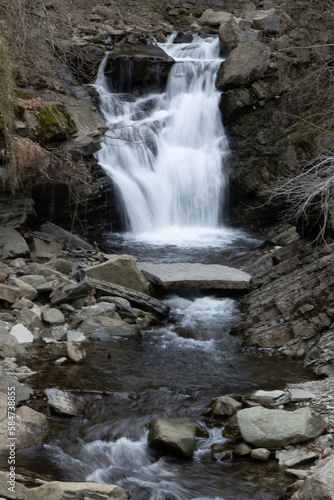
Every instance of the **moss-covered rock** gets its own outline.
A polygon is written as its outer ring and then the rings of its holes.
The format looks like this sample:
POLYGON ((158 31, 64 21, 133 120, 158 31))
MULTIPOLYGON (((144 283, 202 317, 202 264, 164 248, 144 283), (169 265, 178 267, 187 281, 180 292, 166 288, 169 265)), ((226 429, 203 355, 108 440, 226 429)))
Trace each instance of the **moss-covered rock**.
POLYGON ((76 126, 64 105, 56 104, 52 104, 38 108, 35 112, 39 122, 38 139, 43 144, 51 142, 63 141, 64 140, 76 132, 76 126))

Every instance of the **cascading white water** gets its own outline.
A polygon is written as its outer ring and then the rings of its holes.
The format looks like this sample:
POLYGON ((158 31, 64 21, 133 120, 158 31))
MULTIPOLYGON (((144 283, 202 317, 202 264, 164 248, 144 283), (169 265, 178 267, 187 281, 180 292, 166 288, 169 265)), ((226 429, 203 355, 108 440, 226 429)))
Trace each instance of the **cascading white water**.
MULTIPOLYGON (((103 114, 110 129, 97 156, 99 163, 112 178, 119 194, 127 230, 145 240, 155 243, 179 243, 188 240, 201 239, 201 235, 215 236, 223 231, 223 238, 232 239, 236 237, 232 230, 221 226, 221 210, 223 205, 226 181, 226 161, 229 151, 219 111, 219 94, 215 87, 216 74, 221 62, 219 58, 219 40, 214 38, 202 39, 196 36, 191 44, 173 44, 172 36, 168 43, 160 46, 176 61, 169 75, 166 92, 162 94, 153 94, 135 99, 127 94, 111 93, 104 72, 106 57, 100 68, 95 86, 100 95, 103 114)), ((208 243, 205 236, 203 244, 208 243)))

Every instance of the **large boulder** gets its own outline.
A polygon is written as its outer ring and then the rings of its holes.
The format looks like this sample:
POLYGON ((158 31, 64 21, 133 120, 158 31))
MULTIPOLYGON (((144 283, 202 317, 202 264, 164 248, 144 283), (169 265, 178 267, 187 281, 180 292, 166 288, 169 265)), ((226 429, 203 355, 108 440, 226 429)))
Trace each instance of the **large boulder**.
POLYGON ((247 87, 256 80, 265 76, 265 74, 269 67, 270 61, 271 49, 264 43, 257 41, 251 41, 237 46, 229 55, 225 61, 221 65, 218 75, 216 85, 219 90, 226 90, 238 87, 247 87))
POLYGON ((11 444, 13 451, 25 448, 39 444, 45 440, 49 433, 49 426, 46 416, 26 406, 23 406, 15 410, 15 433, 12 437, 16 439, 11 440, 10 437, 9 432, 11 420, 9 422, 7 415, 7 394, 0 392, 0 453, 5 453, 10 451, 9 444, 11 444))
POLYGON ((196 429, 196 424, 187 419, 174 419, 168 420, 160 418, 156 418, 150 424, 148 442, 150 447, 179 456, 183 458, 191 458, 194 452, 196 429))
POLYGON ((96 500, 103 500, 107 499, 118 500, 128 500, 131 496, 124 490, 120 486, 100 484, 101 483, 87 482, 78 483, 72 482, 64 482, 53 481, 37 488, 33 488, 26 492, 24 499, 27 500, 43 500, 47 498, 50 500, 71 500, 75 498, 79 499, 88 498, 96 500))
POLYGON ((322 417, 314 412, 309 408, 302 408, 292 412, 283 410, 269 410, 261 407, 252 408, 241 410, 237 413, 238 424, 243 438, 246 442, 256 447, 275 448, 306 441, 319 435, 326 429, 326 423, 322 417))
POLYGON ((119 255, 103 263, 85 269, 86 273, 88 277, 113 283, 125 287, 138 291, 142 293, 149 294, 149 286, 146 280, 137 266, 134 258, 129 255, 119 255))
POLYGON ((136 89, 140 89, 149 90, 161 88, 164 86, 171 68, 174 63, 174 59, 168 55, 158 46, 125 43, 117 47, 109 54, 105 69, 105 75, 110 78, 113 91, 120 92, 130 92, 136 89))

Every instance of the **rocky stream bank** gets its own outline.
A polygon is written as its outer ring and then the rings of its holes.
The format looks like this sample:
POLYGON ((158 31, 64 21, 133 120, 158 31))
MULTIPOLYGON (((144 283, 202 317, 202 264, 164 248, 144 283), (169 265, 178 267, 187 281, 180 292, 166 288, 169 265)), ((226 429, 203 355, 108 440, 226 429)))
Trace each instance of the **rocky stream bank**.
MULTIPOLYGON (((30 364, 39 357, 63 367, 85 363, 87 345, 110 337, 139 338, 142 330, 165 320, 170 310, 155 294, 132 256, 107 255, 86 241, 46 221, 50 220, 66 228, 92 234, 106 225, 122 226, 112 183, 97 164, 95 156, 106 128, 92 84, 106 50, 111 51, 106 72, 121 86, 120 69, 125 57, 138 67, 136 78, 118 91, 144 93, 163 85, 173 61, 157 48, 154 40, 163 41, 174 31, 179 31, 178 42, 197 34, 219 36, 222 55, 227 57, 217 76, 217 88, 223 91, 221 107, 231 147, 230 220, 266 230, 268 241, 257 251, 232 261, 232 265, 253 277, 239 301, 244 318, 231 333, 242 338, 245 348, 270 350, 301 361, 321 379, 297 386, 292 383, 269 393, 260 390, 245 397, 238 394, 219 395, 203 412, 202 425, 192 421, 160 418, 151 421, 148 442, 150 448, 190 460, 198 437, 205 435, 204 425, 221 428, 227 441, 212 448, 212 459, 221 462, 244 456, 260 465, 274 459, 296 480, 282 498, 304 499, 334 498, 333 472, 334 374, 333 243, 316 246, 301 235, 301 227, 311 233, 320 213, 312 213, 307 223, 298 220, 298 227, 283 225, 268 229, 284 213, 285 202, 277 201, 263 204, 261 193, 271 179, 298 169, 332 142, 333 134, 326 112, 309 124, 315 108, 331 107, 326 69, 332 59, 332 8, 317 2, 242 2, 214 0, 200 2, 171 0, 167 6, 158 2, 91 2, 88 8, 71 1, 75 11, 66 13, 71 22, 51 47, 60 57, 53 55, 46 65, 36 65, 27 57, 21 66, 15 96, 13 131, 23 165, 18 178, 9 176, 5 160, 6 136, 2 122, 0 128, 2 175, 0 206, 0 365, 2 376, 0 391, 1 409, 0 440, 1 451, 7 454, 9 416, 6 409, 8 387, 15 387, 17 451, 46 442, 50 429, 48 416, 53 413, 71 418, 85 414, 86 395, 44 387, 34 392, 30 364), (310 86, 307 71, 319 74, 318 87, 310 86), (320 98, 305 102, 302 96, 311 94, 320 98), (165 67, 158 81, 156 68, 165 67), (51 79, 45 67, 51 68, 51 79)), ((99 498, 130 498, 123 488, 96 483, 44 482, 17 476, 13 491, 8 490, 8 474, 0 474, 0 495, 6 498, 99 498)), ((45 10, 56 27, 61 10, 57 2, 49 1, 45 10)), ((329 236, 333 232, 331 216, 327 228, 329 236)), ((45 18, 42 3, 37 18, 45 18)))
MULTIPOLYGON (((247 256, 247 267, 240 257, 233 265, 246 269, 254 278, 240 300, 244 313, 244 319, 233 333, 243 336, 246 345, 280 350, 285 355, 304 358, 304 364, 313 366, 315 372, 330 377, 303 384, 293 384, 270 391, 259 390, 245 397, 237 394, 219 395, 203 410, 202 421, 195 422, 188 419, 153 419, 149 426, 148 444, 151 448, 186 459, 192 458, 197 437, 206 437, 205 427, 222 427, 226 442, 212 445, 212 460, 221 461, 245 458, 260 463, 276 459, 289 476, 297 479, 282 498, 321 498, 325 491, 333 492, 329 471, 334 467, 333 431, 334 425, 334 379, 332 371, 332 350, 328 342, 332 326, 330 294, 332 280, 328 270, 333 255, 330 247, 315 248, 300 238, 293 227, 278 229, 264 247, 247 256), (281 312, 283 300, 290 305, 290 312, 281 312), (303 284, 303 291, 296 292, 296 283, 303 284), (315 302, 315 296, 323 307, 311 307, 315 302), (278 289, 284 290, 280 296, 278 289)), ((87 343, 100 342, 109 337, 138 338, 143 330, 164 320, 170 312, 166 304, 152 295, 152 286, 148 283, 130 255, 105 255, 80 238, 51 224, 44 226, 44 231, 21 235, 14 230, 8 231, 1 247, 1 373, 1 452, 6 454, 8 441, 7 387, 15 387, 17 450, 40 444, 48 440, 50 411, 67 418, 86 414, 87 397, 95 397, 93 392, 82 390, 78 393, 48 388, 34 390, 29 381, 35 374, 28 365, 37 358, 44 358, 57 365, 85 363, 87 343)), ((78 498, 93 491, 96 498, 130 498, 122 488, 92 483, 70 483, 52 482, 38 486, 18 476, 14 494, 8 493, 7 474, 1 473, 1 495, 5 498, 43 498, 46 493, 53 498, 67 498, 75 492, 78 498)), ((109 396, 101 392, 98 397, 109 396)))

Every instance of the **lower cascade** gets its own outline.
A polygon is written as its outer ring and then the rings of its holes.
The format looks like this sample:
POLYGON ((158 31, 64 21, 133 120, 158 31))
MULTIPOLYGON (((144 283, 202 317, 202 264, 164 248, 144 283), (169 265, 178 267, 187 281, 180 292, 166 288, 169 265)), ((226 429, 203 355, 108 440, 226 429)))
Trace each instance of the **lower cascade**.
POLYGON ((222 123, 219 108, 220 93, 215 88, 216 74, 221 63, 219 56, 219 39, 194 37, 191 43, 173 44, 173 35, 166 44, 159 44, 168 55, 173 57, 175 62, 170 72, 165 93, 154 93, 136 98, 127 94, 111 92, 108 80, 104 73, 108 55, 101 64, 95 86, 100 95, 102 111, 109 128, 97 157, 100 164, 113 180, 117 191, 126 229, 132 236, 155 243, 171 242, 176 245, 203 239, 203 244, 207 245, 209 239, 216 239, 218 234, 222 237, 235 238, 237 233, 224 226, 223 212, 227 172, 228 144, 222 123))

